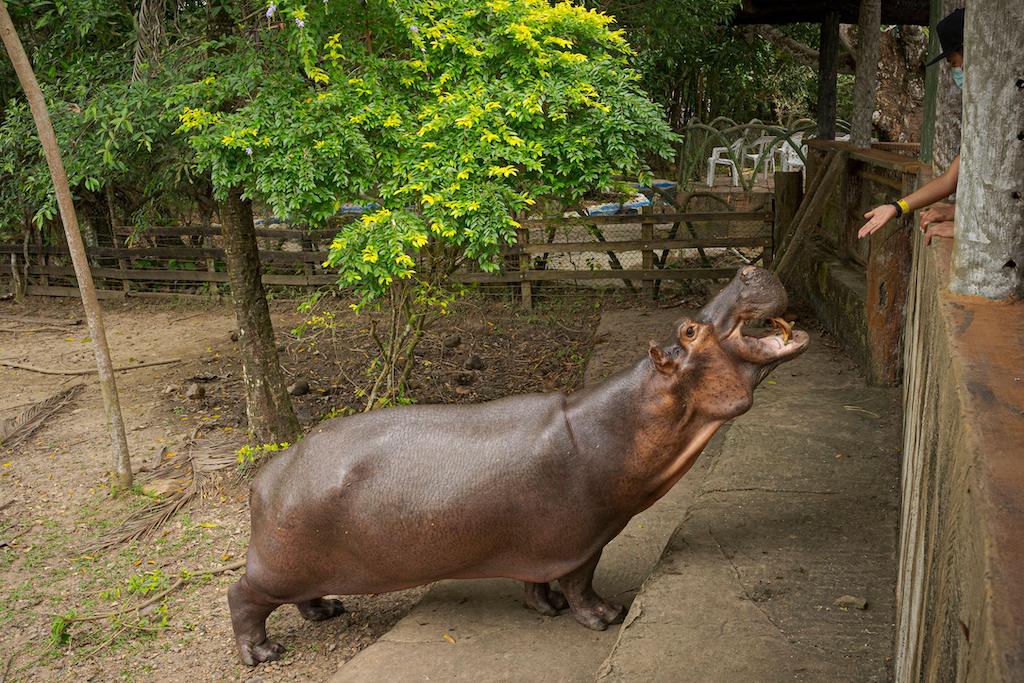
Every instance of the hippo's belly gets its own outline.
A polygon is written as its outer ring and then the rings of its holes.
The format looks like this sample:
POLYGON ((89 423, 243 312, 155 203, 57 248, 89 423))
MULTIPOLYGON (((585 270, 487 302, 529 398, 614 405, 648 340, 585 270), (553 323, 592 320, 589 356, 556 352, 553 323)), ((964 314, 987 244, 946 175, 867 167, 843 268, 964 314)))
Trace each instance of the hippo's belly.
POLYGON ((446 578, 506 577, 542 583, 568 573, 598 550, 628 522, 603 502, 602 492, 592 485, 592 462, 576 451, 562 409, 562 395, 531 395, 460 408, 426 406, 392 410, 330 422, 262 472, 254 488, 250 566, 256 559, 267 572, 295 575, 295 585, 316 584, 315 593, 358 593, 394 590, 446 578))

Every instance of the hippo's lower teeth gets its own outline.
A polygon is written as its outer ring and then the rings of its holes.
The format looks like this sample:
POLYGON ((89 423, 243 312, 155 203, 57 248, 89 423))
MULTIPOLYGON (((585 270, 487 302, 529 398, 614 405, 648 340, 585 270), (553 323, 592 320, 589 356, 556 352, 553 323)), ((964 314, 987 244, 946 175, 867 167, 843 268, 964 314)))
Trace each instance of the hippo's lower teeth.
POLYGON ((769 323, 775 328, 777 329, 782 336, 785 343, 788 343, 792 338, 792 326, 785 320, 779 317, 774 317, 769 319, 769 323))

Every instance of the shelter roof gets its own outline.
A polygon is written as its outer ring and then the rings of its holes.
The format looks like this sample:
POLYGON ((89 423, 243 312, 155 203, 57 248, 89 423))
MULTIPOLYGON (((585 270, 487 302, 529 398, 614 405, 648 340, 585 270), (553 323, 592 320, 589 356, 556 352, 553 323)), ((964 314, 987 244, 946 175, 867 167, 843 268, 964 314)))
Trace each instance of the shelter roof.
MULTIPOLYGON (((736 13, 735 24, 781 24, 801 22, 821 22, 827 10, 838 11, 840 23, 857 24, 858 18, 859 0, 743 0, 736 13)), ((881 0, 882 24, 898 24, 929 25, 929 0, 881 0)))

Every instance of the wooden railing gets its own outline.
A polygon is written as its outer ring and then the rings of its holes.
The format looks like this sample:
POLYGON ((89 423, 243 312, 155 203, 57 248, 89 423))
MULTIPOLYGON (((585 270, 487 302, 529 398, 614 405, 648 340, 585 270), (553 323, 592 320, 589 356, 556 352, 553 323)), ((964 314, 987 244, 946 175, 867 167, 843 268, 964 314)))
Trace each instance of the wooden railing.
MULTIPOLYGON (((523 219, 517 244, 504 248, 506 269, 495 274, 465 270, 455 273, 453 280, 464 283, 518 283, 525 304, 530 305, 533 283, 557 281, 625 281, 653 295, 660 281, 729 278, 738 263, 711 263, 704 250, 724 250, 739 255, 743 262, 761 261, 768 266, 775 254, 772 195, 762 194, 762 209, 754 211, 696 211, 680 213, 655 213, 648 206, 641 214, 523 219), (703 263, 695 264, 692 258, 680 259, 680 250, 700 250, 703 263)), ((207 296, 228 280, 217 226, 161 226, 147 229, 134 246, 122 246, 134 233, 131 227, 117 227, 106 245, 86 247, 100 294, 105 297, 179 295, 194 295, 205 283, 207 296)), ((317 287, 335 283, 338 275, 321 267, 336 229, 307 230, 263 227, 256 229, 265 285, 317 287)), ((0 243, 0 275, 10 275, 15 267, 28 274, 27 294, 77 296, 74 272, 65 247, 0 243)))

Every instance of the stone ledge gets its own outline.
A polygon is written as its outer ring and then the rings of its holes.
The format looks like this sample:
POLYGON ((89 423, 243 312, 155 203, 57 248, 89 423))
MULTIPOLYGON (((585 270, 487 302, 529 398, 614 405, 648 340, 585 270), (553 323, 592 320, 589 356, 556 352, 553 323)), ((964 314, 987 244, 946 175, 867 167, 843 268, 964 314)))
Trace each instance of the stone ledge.
POLYGON ((815 316, 829 333, 838 339, 846 352, 851 355, 861 368, 868 368, 870 356, 867 337, 867 320, 865 310, 866 292, 866 276, 864 268, 856 264, 842 261, 827 246, 820 244, 810 244, 804 248, 786 283, 789 289, 810 306, 815 316))

